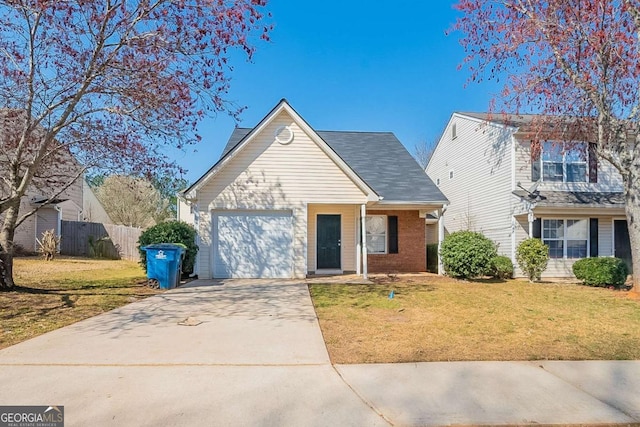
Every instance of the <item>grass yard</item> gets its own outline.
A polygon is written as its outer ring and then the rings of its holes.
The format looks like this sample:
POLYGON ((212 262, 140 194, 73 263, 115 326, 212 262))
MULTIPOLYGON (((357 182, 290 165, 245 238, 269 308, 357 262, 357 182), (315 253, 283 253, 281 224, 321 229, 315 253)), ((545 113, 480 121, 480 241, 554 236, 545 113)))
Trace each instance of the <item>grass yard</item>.
POLYGON ((459 281, 433 275, 374 277, 374 285, 310 284, 310 290, 323 334, 333 363, 365 363, 480 360, 527 360, 640 359, 640 301, 631 299, 627 292, 563 283, 531 283, 517 280, 496 283, 459 281), (396 293, 392 300, 388 296, 392 290, 396 293))
POLYGON ((96 315, 159 292, 145 286, 146 277, 142 268, 136 262, 62 257, 58 257, 53 261, 46 262, 40 257, 15 258, 14 269, 14 276, 17 286, 15 290, 10 292, 0 292, 0 349, 44 333, 96 315))

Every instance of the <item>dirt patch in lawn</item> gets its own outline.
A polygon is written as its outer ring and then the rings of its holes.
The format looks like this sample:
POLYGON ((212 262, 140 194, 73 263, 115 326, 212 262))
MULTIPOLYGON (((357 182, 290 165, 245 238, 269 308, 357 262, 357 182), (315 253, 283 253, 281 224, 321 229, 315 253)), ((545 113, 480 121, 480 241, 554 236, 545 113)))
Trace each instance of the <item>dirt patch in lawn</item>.
POLYGON ((333 284, 311 284, 310 289, 325 340, 333 363, 368 363, 481 360, 527 360, 640 359, 640 303, 627 297, 627 292, 587 287, 569 283, 530 283, 520 280, 473 282, 458 281, 434 275, 425 274, 414 276, 373 276, 373 285, 333 284))
POLYGON ((36 257, 15 258, 14 271, 14 278, 18 286, 12 292, 0 292, 0 349, 44 333, 158 293, 160 291, 147 288, 145 274, 139 264, 129 261, 98 260, 67 257, 60 257, 48 262, 36 257))

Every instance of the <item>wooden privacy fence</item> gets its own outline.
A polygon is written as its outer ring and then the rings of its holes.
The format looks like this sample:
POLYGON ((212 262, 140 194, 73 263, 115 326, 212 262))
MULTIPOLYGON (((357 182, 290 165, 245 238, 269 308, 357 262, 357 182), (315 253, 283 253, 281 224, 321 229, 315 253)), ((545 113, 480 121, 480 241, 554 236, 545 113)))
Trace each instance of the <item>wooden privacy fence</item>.
POLYGON ((60 252, 64 255, 94 257, 117 259, 140 260, 137 244, 139 237, 143 230, 139 228, 99 223, 71 221, 61 221, 61 235, 60 252))

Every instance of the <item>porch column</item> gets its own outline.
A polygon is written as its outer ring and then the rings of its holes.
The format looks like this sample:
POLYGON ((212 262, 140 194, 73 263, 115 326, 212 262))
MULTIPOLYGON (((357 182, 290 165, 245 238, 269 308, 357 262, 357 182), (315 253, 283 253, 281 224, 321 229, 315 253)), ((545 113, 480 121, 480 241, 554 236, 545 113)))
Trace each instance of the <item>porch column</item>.
POLYGON ((362 275, 363 279, 367 279, 368 270, 367 261, 367 255, 366 232, 366 205, 362 203, 361 208, 361 238, 362 244, 361 242, 362 264, 362 275))
MULTIPOLYGON (((362 255, 361 236, 362 234, 360 228, 360 219, 356 213, 356 243, 357 247, 356 252, 356 274, 359 275, 361 274, 361 265, 362 255)), ((356 210, 357 212, 357 207, 356 210)))
POLYGON ((441 246, 444 239, 444 224, 443 219, 444 209, 439 209, 438 212, 438 275, 444 275, 444 270, 440 254, 441 246))
POLYGON ((533 238, 533 224, 536 218, 535 217, 532 210, 531 209, 528 213, 528 232, 529 238, 533 238))

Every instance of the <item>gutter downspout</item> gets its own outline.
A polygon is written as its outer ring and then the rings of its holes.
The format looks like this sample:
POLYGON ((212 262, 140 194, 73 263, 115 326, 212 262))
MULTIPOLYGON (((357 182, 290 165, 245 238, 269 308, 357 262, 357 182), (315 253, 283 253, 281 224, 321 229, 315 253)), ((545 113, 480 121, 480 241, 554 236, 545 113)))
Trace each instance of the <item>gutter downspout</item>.
POLYGON ((361 204, 361 231, 362 241, 361 245, 362 257, 362 276, 364 280, 368 278, 367 251, 366 236, 366 204, 361 204))
MULTIPOLYGON (((200 240, 199 219, 199 215, 198 204, 193 204, 194 212, 194 227, 196 230, 196 240, 195 242, 197 247, 200 248, 200 240)), ((198 273, 200 255, 200 250, 198 250, 194 264, 193 272, 189 275, 189 279, 195 277, 198 273)))
POLYGON ((61 232, 62 211, 60 207, 57 205, 53 205, 54 209, 58 212, 57 219, 57 229, 58 233, 59 241, 57 245, 57 249, 58 253, 60 252, 61 232))
POLYGON ((444 275, 444 269, 440 253, 443 240, 444 240, 444 225, 443 216, 446 211, 446 204, 440 209, 438 211, 438 275, 444 275))

